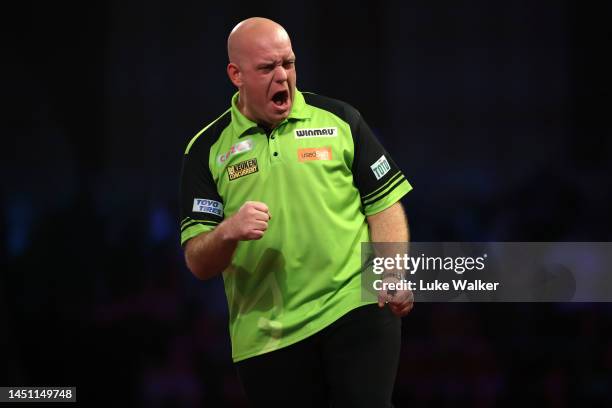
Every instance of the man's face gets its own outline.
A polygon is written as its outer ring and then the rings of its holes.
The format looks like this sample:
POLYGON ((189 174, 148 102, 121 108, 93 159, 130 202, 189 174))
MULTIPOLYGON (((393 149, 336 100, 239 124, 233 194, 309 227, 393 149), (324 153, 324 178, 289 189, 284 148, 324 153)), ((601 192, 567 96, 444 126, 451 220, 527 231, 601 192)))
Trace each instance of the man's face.
POLYGON ((289 38, 285 35, 276 35, 264 40, 254 41, 252 46, 244 52, 239 65, 241 82, 240 89, 240 100, 239 105, 246 116, 255 121, 271 128, 275 127, 288 117, 291 111, 295 93, 296 81, 295 58, 289 38))

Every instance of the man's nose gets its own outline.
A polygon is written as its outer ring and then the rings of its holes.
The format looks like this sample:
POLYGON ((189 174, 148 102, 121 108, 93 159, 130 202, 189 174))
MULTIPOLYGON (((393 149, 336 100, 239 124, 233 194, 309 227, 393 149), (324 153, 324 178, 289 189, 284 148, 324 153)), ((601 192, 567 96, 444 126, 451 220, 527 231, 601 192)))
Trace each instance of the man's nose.
POLYGON ((275 69, 275 81, 279 82, 283 82, 287 81, 288 77, 286 70, 282 65, 278 65, 275 69))

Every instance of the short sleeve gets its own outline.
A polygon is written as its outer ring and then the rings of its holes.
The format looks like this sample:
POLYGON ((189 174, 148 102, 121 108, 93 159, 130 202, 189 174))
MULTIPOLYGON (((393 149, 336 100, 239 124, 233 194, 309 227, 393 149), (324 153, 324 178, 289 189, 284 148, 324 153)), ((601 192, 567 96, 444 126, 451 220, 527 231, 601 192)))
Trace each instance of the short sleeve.
POLYGON ((412 189, 412 187, 390 155, 383 147, 365 121, 359 114, 357 124, 353 129, 354 133, 355 152, 353 164, 353 174, 356 185, 360 193, 365 215, 373 215, 389 207, 399 200, 412 189))
POLYGON ((184 245, 186 241, 202 233, 211 231, 224 219, 223 203, 217 191, 208 163, 208 152, 201 152, 196 149, 192 149, 189 153, 184 155, 182 165, 180 189, 180 219, 181 245, 184 245))

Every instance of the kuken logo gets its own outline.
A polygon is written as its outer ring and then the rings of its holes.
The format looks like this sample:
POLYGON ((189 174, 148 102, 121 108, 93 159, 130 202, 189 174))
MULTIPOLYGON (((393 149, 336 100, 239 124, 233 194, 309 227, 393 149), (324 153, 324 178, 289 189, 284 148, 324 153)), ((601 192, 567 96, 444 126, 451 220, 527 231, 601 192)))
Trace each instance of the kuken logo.
POLYGON ((228 152, 222 154, 217 157, 217 164, 222 165, 227 162, 230 157, 252 150, 254 146, 254 142, 250 139, 247 139, 242 141, 231 146, 228 152))
POLYGON ((385 156, 383 154, 375 163, 370 166, 377 180, 381 179, 384 175, 388 173, 391 168, 385 156))
POLYGON ((228 166, 227 171, 230 182, 231 181, 244 176, 258 172, 258 168, 257 159, 253 158, 248 160, 243 161, 234 165, 228 166))
POLYGON ((331 147, 320 147, 318 148, 308 148, 298 149, 298 160, 301 162, 319 160, 332 160, 332 152, 331 147))
POLYGON ((328 127, 326 128, 299 129, 295 129, 295 138, 301 138, 322 137, 336 137, 338 133, 337 127, 328 127))
POLYGON ((219 217, 223 217, 223 204, 217 201, 207 199, 195 198, 193 202, 193 206, 192 211, 195 212, 207 213, 219 216, 219 217))

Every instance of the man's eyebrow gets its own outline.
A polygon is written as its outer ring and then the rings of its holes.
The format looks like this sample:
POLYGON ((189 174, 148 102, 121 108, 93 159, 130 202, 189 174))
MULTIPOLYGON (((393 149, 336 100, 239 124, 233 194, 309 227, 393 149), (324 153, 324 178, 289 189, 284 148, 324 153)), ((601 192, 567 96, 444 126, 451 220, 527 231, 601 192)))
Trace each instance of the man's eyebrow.
POLYGON ((276 65, 276 64, 280 64, 288 62, 294 62, 296 58, 294 57, 296 56, 290 56, 288 57, 284 57, 280 60, 269 60, 261 62, 257 64, 256 65, 257 68, 265 68, 276 65))
POLYGON ((256 65, 257 68, 264 68, 275 65, 276 63, 276 61, 272 61, 271 60, 267 61, 261 62, 256 65))

